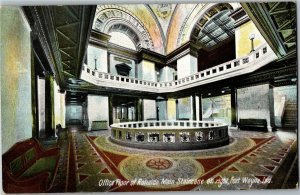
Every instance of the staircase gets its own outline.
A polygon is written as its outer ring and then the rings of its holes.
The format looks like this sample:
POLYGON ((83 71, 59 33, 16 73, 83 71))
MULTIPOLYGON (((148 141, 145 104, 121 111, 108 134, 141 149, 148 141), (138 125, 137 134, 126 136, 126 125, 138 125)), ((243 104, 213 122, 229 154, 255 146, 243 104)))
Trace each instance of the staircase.
POLYGON ((285 109, 283 118, 282 125, 284 128, 297 128, 297 103, 287 103, 285 109))

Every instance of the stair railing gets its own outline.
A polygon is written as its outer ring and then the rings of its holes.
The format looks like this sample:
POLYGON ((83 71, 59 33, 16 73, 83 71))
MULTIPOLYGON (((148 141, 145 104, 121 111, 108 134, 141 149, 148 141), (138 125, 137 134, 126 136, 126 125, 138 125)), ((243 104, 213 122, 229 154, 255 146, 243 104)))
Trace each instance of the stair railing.
POLYGON ((279 117, 280 115, 281 123, 282 123, 284 115, 286 104, 286 97, 284 96, 281 97, 280 105, 278 111, 279 117))

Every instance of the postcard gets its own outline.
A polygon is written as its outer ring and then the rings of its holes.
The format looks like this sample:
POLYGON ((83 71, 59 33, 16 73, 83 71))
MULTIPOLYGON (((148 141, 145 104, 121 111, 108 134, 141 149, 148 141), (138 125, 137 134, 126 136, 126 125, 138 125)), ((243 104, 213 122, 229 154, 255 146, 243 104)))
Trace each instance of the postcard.
POLYGON ((163 2, 155 4, 144 2, 127 4, 101 3, 93 5, 50 5, 0 6, 1 64, 1 129, 2 163, 2 190, 7 193, 118 192, 209 191, 287 189, 298 189, 298 75, 296 20, 296 2, 279 1, 275 2, 200 2, 183 3, 163 2))

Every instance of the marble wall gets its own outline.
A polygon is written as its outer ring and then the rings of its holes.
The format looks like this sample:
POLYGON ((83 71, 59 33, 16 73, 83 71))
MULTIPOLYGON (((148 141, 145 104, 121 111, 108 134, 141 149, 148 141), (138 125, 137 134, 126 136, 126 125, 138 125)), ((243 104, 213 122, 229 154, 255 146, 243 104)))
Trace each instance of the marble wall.
POLYGON ((108 102, 108 98, 107 96, 93 95, 89 94, 87 97, 87 108, 88 112, 89 126, 88 128, 90 131, 91 127, 92 121, 97 121, 104 120, 109 121, 109 113, 108 102))
POLYGON ((43 79, 39 78, 37 83, 38 97, 38 103, 39 121, 39 130, 41 136, 41 131, 45 131, 45 79, 43 79))
POLYGON ((63 127, 61 128, 65 128, 65 112, 66 114, 65 105, 65 91, 64 93, 60 93, 59 90, 59 86, 54 81, 54 115, 55 125, 59 124, 63 127))
POLYGON ((89 45, 87 49, 87 65, 93 70, 95 67, 95 59, 97 59, 96 62, 96 67, 98 71, 103 72, 108 72, 107 61, 107 50, 102 48, 91 45, 89 45))
POLYGON ((177 60, 177 71, 178 79, 185 78, 183 77, 189 76, 199 71, 198 70, 197 58, 189 54, 188 54, 183 57, 177 60))
POLYGON ((251 42, 249 38, 249 37, 251 34, 255 35, 255 37, 253 41, 254 49, 258 48, 258 47, 267 42, 265 40, 256 27, 254 23, 251 20, 243 24, 235 29, 235 42, 236 54, 236 58, 239 58, 245 56, 249 54, 251 50, 251 42))
POLYGON ((138 65, 138 79, 144 80, 147 81, 157 81, 157 77, 155 69, 155 64, 156 63, 145 60, 142 60, 138 65))
POLYGON ((184 119, 184 120, 188 119, 192 119, 193 114, 192 105, 192 98, 190 97, 185 97, 187 98, 182 98, 178 99, 178 112, 179 112, 178 114, 179 120, 182 119, 180 120, 184 119))
POLYGON ((269 84, 262 84, 264 85, 260 85, 248 87, 237 89, 237 105, 238 119, 245 119, 249 118, 262 119, 266 119, 269 131, 271 131, 272 127, 274 127, 274 116, 273 95, 273 91, 272 86, 271 88, 269 84))
POLYGON ((159 78, 159 82, 164 82, 173 81, 174 79, 175 74, 177 74, 175 70, 172 68, 168 66, 166 66, 160 69, 159 78))
POLYGON ((131 69, 129 73, 129 77, 135 78, 136 77, 135 72, 136 72, 135 65, 135 61, 133 60, 117 56, 113 54, 110 54, 110 74, 114 75, 118 75, 115 65, 123 63, 126 63, 129 67, 130 65, 131 69))
POLYGON ((166 120, 168 119, 167 112, 167 101, 165 100, 160 100, 162 101, 158 101, 157 104, 159 111, 159 120, 166 120))
POLYGON ((143 112, 144 120, 148 120, 151 119, 156 120, 156 102, 155 100, 145 99, 143 101, 143 112))
MULTIPOLYGON (((197 58, 189 54, 188 54, 177 60, 177 71, 178 79, 180 79, 193 74, 197 72, 198 65, 197 64, 197 58)), ((187 98, 182 98, 178 99, 178 108, 179 112, 178 115, 179 119, 192 119, 193 117, 192 100, 193 102, 192 97, 185 97, 187 98)))
POLYGON ((31 47, 30 32, 31 30, 20 8, 16 7, 0 7, 0 27, 1 31, 0 35, 1 45, 0 59, 1 69, 1 126, 2 148, 2 153, 6 152, 14 143, 32 137, 33 117, 32 112, 31 79, 31 47))
POLYGON ((176 120, 176 100, 174 99, 168 99, 167 104, 167 119, 170 120, 176 120))
POLYGON ((297 103, 297 87, 296 85, 292 85, 290 86, 286 86, 276 87, 273 89, 274 99, 274 108, 275 122, 276 126, 281 127, 282 125, 282 109, 284 109, 284 106, 289 103, 297 103), (282 101, 282 98, 285 98, 285 101, 282 101))
POLYGON ((76 119, 77 120, 78 120, 82 121, 83 119, 83 109, 82 105, 78 105, 70 104, 68 105, 66 105, 66 123, 68 123, 68 121, 76 119))

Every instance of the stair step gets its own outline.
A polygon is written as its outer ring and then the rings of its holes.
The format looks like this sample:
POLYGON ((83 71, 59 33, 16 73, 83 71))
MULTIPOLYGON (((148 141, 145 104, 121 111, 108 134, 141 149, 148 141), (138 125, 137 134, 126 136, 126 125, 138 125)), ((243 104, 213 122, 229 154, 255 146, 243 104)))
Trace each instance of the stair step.
POLYGON ((284 115, 282 123, 282 126, 288 128, 297 128, 298 122, 298 114, 297 103, 287 103, 285 107, 284 115))
POLYGON ((289 108, 296 109, 298 107, 296 106, 286 105, 285 108, 289 108))
POLYGON ((296 127, 297 125, 297 123, 286 123, 281 125, 286 126, 292 126, 296 127))
POLYGON ((285 109, 295 109, 296 111, 297 107, 295 106, 286 106, 285 109))
POLYGON ((283 124, 297 124, 297 121, 284 121, 283 124))
POLYGON ((297 121, 284 121, 283 124, 297 124, 297 121))
POLYGON ((290 119, 288 120, 283 120, 283 122, 297 122, 297 119, 290 119))
POLYGON ((293 117, 289 116, 291 117, 284 117, 283 120, 296 120, 297 118, 298 117, 293 117))
POLYGON ((284 128, 297 128, 297 126, 295 125, 283 125, 284 128))
POLYGON ((285 112, 297 112, 297 109, 285 109, 285 112))
POLYGON ((284 119, 297 119, 297 117, 295 116, 284 116, 283 120, 284 119))
POLYGON ((286 113, 285 117, 292 117, 296 118, 297 116, 297 114, 295 113, 286 113))
POLYGON ((286 125, 293 126, 297 126, 297 123, 283 123, 284 126, 288 126, 286 125))
POLYGON ((297 105, 297 103, 295 102, 288 102, 287 105, 297 105))

